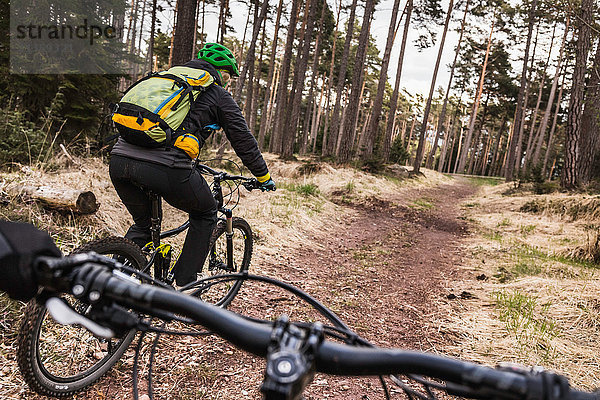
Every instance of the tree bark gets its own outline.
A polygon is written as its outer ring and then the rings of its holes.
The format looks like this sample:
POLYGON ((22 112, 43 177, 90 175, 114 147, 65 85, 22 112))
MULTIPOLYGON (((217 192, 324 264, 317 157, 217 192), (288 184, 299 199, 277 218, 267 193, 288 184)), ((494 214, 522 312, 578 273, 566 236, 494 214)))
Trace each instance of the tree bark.
POLYGON ((552 46, 555 38, 556 24, 555 22, 552 37, 549 48, 548 55, 542 74, 541 82, 540 82, 538 91, 538 95, 535 107, 531 117, 530 127, 530 131, 528 137, 528 141, 526 149, 525 158, 525 164, 527 169, 530 169, 531 167, 530 163, 532 159, 533 146, 535 145, 538 140, 536 135, 534 138, 534 132, 541 102, 546 76, 547 69, 549 65, 551 54, 552 46))
MULTIPOLYGON (((424 123, 421 128, 415 161, 413 167, 413 173, 419 173, 423 158, 425 147, 425 138, 427 122, 430 110, 438 72, 445 43, 445 40, 451 16, 454 3, 450 0, 442 36, 431 83, 430 90, 424 113, 424 123)), ((435 143, 432 152, 433 152, 438 143, 435 143)), ((436 138, 440 137, 436 133, 436 138)), ((492 25, 492 31, 493 29, 493 23, 492 25)))
MULTIPOLYGON (((406 17, 398 62, 393 93, 390 102, 390 106, 389 115, 395 116, 397 108, 399 93, 399 88, 402 71, 405 52, 411 18, 413 7, 413 0, 408 0, 405 7, 406 13, 406 17)), ((387 124, 384 141, 384 149, 389 148, 391 149, 391 145, 392 127, 387 124)), ((384 162, 389 160, 389 153, 383 155, 384 162)))
POLYGON ((327 144, 323 155, 328 156, 336 153, 336 147, 338 140, 338 134, 340 126, 340 107, 342 95, 345 85, 347 66, 350 50, 350 45, 353 37, 355 17, 356 13, 357 0, 353 0, 347 25, 347 32, 341 61, 336 90, 336 100, 331 118, 331 122, 327 144))
MULTIPOLYGON (((358 117, 359 106, 361 100, 360 96, 364 73, 363 68, 356 68, 354 72, 348 106, 346 111, 347 117, 342 135, 338 160, 342 163, 349 161, 353 145, 351 141, 358 117)), ((366 57, 371 21, 375 6, 375 0, 366 0, 365 8, 355 61, 355 65, 360 66, 364 65, 366 57)))
POLYGON ((426 162, 426 168, 432 168, 433 160, 442 128, 442 124, 445 118, 449 96, 451 90, 454 74, 455 69, 460 51, 464 32, 466 17, 468 12, 470 0, 467 0, 466 3, 462 21, 461 26, 459 37, 456 48, 455 52, 455 56, 450 70, 450 75, 445 96, 440 115, 439 124, 436 130, 436 138, 433 147, 432 152, 429 153, 429 156, 426 162))
POLYGON ((202 0, 202 24, 200 48, 201 48, 204 46, 205 42, 205 12, 206 0, 202 0))
MULTIPOLYGON (((333 71, 335 60, 336 48, 337 44, 338 30, 342 5, 342 0, 340 0, 337 12, 335 29, 334 30, 334 34, 332 50, 332 54, 330 64, 330 68, 327 83, 325 107, 325 121, 321 145, 321 155, 324 156, 327 154, 327 149, 329 134, 329 117, 330 113, 328 111, 330 106, 331 90, 333 86, 333 71)), ((318 123, 315 129, 318 132, 318 123)))
POLYGON ((453 171, 456 174, 458 170, 458 166, 460 158, 460 155, 462 151, 463 133, 464 127, 461 122, 458 145, 457 152, 457 156, 455 160, 453 171))
POLYGON ((295 34, 298 14, 299 0, 292 0, 292 6, 284 56, 282 60, 279 82, 279 86, 276 99, 277 105, 275 116, 275 124, 270 143, 270 152, 280 153, 282 149, 281 137, 285 128, 285 121, 286 109, 288 105, 288 86, 290 65, 292 56, 293 43, 295 38, 295 34))
POLYGON ((587 85, 587 91, 585 103, 581 124, 581 151, 579 169, 580 184, 588 185, 594 176, 593 172, 594 162, 598 163, 598 157, 600 154, 600 60, 600 44, 598 44, 590 74, 590 78, 587 85))
POLYGON ((266 112, 271 106, 270 97, 271 99, 271 88, 275 73, 275 64, 277 48, 279 28, 280 28, 280 21, 283 5, 283 0, 280 0, 277 10, 273 40, 271 50, 271 55, 268 75, 265 90, 263 102, 263 111, 261 114, 261 119, 259 133, 259 147, 263 149, 265 137, 266 135, 268 118, 267 117, 268 113, 266 112))
POLYGON ((523 65, 523 69, 521 75, 519 92, 518 94, 515 115, 515 121, 513 125, 513 134, 512 139, 509 144, 509 150, 506 167, 505 175, 506 181, 511 181, 514 179, 515 165, 517 157, 517 148, 520 135, 518 134, 522 129, 522 117, 524 110, 524 101, 525 89, 527 85, 527 64, 529 60, 529 52, 534 23, 536 19, 535 17, 538 0, 533 0, 529 11, 528 20, 528 32, 523 65))
POLYGON ((7 189, 9 192, 17 194, 24 194, 38 201, 49 208, 73 212, 80 214, 90 214, 98 211, 99 205, 93 192, 73 189, 68 189, 46 186, 24 186, 10 185, 7 189))
POLYGON ((387 74, 390 58, 391 51, 394 43, 395 35, 396 22, 399 9, 400 0, 395 0, 392 10, 387 39, 381 66, 376 96, 373 105, 370 122, 366 131, 361 137, 359 148, 360 158, 364 160, 370 158, 373 152, 374 145, 379 128, 380 122, 380 117, 382 108, 385 89, 388 78, 387 74))
POLYGON ((256 45, 262 24, 262 22, 266 17, 268 6, 268 0, 264 0, 262 4, 258 18, 254 20, 252 39, 244 63, 244 67, 237 82, 234 98, 238 103, 240 101, 247 74, 250 69, 251 80, 253 78, 254 70, 255 53, 256 45))
POLYGON ((494 27, 494 23, 492 23, 491 29, 488 41, 485 57, 479 82, 479 86, 470 119, 469 127, 467 132, 458 164, 458 168, 456 172, 463 174, 471 142, 474 128, 477 117, 478 109, 483 87, 491 43, 494 27))
POLYGON ((262 72, 263 59, 266 36, 266 25, 267 17, 263 21, 263 25, 261 39, 261 43, 256 75, 253 79, 253 88, 254 88, 252 96, 251 107, 248 120, 251 131, 254 132, 257 118, 258 104, 258 99, 260 92, 260 80, 262 72))
POLYGON ((569 28, 569 20, 567 19, 565 30, 559 53, 555 75, 552 84, 543 119, 540 125, 537 136, 538 137, 538 141, 535 147, 532 163, 534 166, 538 164, 542 146, 545 136, 545 134, 556 92, 559 76, 561 75, 563 55, 564 49, 569 28))
POLYGON ((295 77, 295 83, 293 86, 291 102, 288 108, 289 112, 286 125, 288 127, 282 136, 283 140, 282 157, 288 159, 293 156, 294 146, 298 129, 298 122, 303 91, 304 84, 310 51, 315 22, 317 6, 319 0, 312 0, 309 7, 307 25, 304 34, 302 52, 300 56, 300 60, 296 62, 295 77))
MULTIPOLYGON (((318 104, 315 104, 315 114, 313 118, 311 129, 312 148, 312 152, 316 154, 316 149, 318 133, 318 129, 320 124, 321 117, 323 112, 323 105, 324 99, 325 85, 321 85, 321 91, 318 104)), ((324 82, 324 75, 323 80, 324 82)))
POLYGON ((149 49, 149 65, 148 70, 153 72, 154 60, 154 40, 155 36, 156 18, 157 4, 157 0, 153 0, 152 7, 151 28, 150 32, 149 49))
POLYGON ((303 129, 301 149, 301 154, 306 154, 307 150, 309 134, 312 132, 310 121, 312 104, 313 104, 313 97, 318 77, 318 66, 320 58, 322 29, 325 15, 328 8, 326 1, 321 2, 322 9, 318 27, 317 28, 317 35, 314 52, 313 63, 311 69, 312 71, 311 84, 307 100, 306 115, 305 123, 303 129))
POLYGON ((189 61, 194 45, 193 41, 194 33, 196 4, 198 0, 178 0, 178 6, 177 19, 174 31, 173 46, 171 65, 180 65, 189 61))
POLYGON ((558 96, 555 109, 552 126, 550 132, 547 146, 542 169, 542 174, 546 174, 545 173, 547 169, 547 165, 555 131, 557 123, 558 116, 560 109, 560 105, 562 100, 564 85, 566 74, 565 72, 562 78, 558 96))
POLYGON ((489 170, 486 168, 484 175, 488 174, 489 176, 494 174, 495 167, 498 161, 499 157, 499 153, 503 135, 504 129, 505 129, 507 120, 506 117, 503 117, 500 127, 498 131, 494 147, 492 151, 492 159, 489 170))
POLYGON ((586 65, 591 42, 591 26, 593 22, 593 14, 594 0, 582 0, 581 11, 577 19, 578 33, 576 45, 576 59, 574 67, 565 135, 565 157, 561 180, 561 184, 563 188, 572 190, 576 188, 580 185, 579 168, 581 145, 581 121, 583 113, 585 85, 586 65))

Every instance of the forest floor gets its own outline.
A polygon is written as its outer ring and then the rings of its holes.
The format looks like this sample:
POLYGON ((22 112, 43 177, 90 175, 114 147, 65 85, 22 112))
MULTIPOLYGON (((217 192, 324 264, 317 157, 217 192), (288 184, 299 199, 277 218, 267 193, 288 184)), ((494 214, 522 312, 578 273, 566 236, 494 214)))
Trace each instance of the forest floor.
MULTIPOLYGON (((589 386, 597 383, 596 356, 579 342, 579 369, 594 369, 582 374, 563 359, 572 354, 573 331, 561 330, 562 321, 554 324, 551 333, 535 331, 536 322, 550 320, 558 313, 550 301, 533 303, 532 323, 511 330, 506 303, 522 287, 540 289, 560 284, 565 291, 584 284, 592 288, 579 288, 575 309, 593 310, 591 299, 596 286, 593 266, 573 261, 573 256, 552 256, 556 263, 567 263, 570 273, 567 278, 553 274, 551 282, 539 282, 547 267, 514 269, 521 261, 514 259, 515 243, 558 233, 538 227, 543 217, 561 226, 565 237, 582 238, 586 226, 557 221, 563 216, 528 214, 519 209, 534 196, 528 192, 510 192, 508 185, 486 186, 497 181, 447 177, 427 170, 422 178, 406 180, 371 175, 349 169, 335 169, 325 164, 279 162, 269 158, 271 173, 278 179, 279 190, 271 194, 244 194, 235 213, 249 220, 255 234, 256 245, 251 272, 276 278, 300 287, 331 309, 356 332, 376 345, 434 352, 492 364, 502 359, 540 364, 569 372, 579 384, 589 386), (533 229, 526 219, 539 221, 533 229), (533 339, 534 349, 523 352, 533 339)), ((159 344, 153 374, 155 398, 165 399, 259 399, 264 361, 239 351, 218 337, 180 338, 163 336, 159 344)), ((229 309, 252 316, 273 319, 285 313, 293 320, 323 320, 300 301, 278 289, 261 284, 245 283, 229 309)), ((104 210, 93 220, 67 223, 67 228, 87 232, 82 239, 78 234, 63 243, 66 251, 92 236, 122 232, 129 222, 116 216, 124 214, 106 181, 104 166, 89 167, 84 178, 100 195, 104 210)), ((317 374, 306 392, 306 399, 383 399, 383 390, 377 378, 343 378, 317 374)), ((79 399, 131 399, 131 371, 133 355, 132 349, 99 384, 75 397, 79 399)), ((0 399, 38 398, 21 382, 11 350, 15 336, 8 333, 0 337, 0 399)), ((145 380, 152 341, 149 337, 142 348, 140 392, 145 393, 145 380)), ((596 345, 595 323, 576 327, 577 336, 588 337, 586 345, 596 345)), ((182 216, 167 208, 164 219, 175 225, 182 221, 182 216)), ((537 241, 529 244, 542 256, 537 241)), ((567 247, 575 244, 555 239, 567 247)), ((570 315, 580 321, 582 315, 570 315)))

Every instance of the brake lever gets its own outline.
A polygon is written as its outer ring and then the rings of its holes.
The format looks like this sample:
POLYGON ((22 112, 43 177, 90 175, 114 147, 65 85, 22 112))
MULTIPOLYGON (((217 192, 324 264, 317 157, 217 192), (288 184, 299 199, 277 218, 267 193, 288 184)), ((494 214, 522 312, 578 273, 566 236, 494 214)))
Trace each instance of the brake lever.
POLYGON ((107 339, 114 337, 115 333, 112 329, 104 327, 93 321, 79 314, 72 309, 62 300, 56 297, 51 297, 45 303, 46 307, 53 318, 56 322, 62 325, 80 325, 99 337, 107 339))
POLYGON ((259 187, 258 182, 256 179, 254 179, 244 182, 242 182, 242 185, 249 191, 260 188, 259 187))

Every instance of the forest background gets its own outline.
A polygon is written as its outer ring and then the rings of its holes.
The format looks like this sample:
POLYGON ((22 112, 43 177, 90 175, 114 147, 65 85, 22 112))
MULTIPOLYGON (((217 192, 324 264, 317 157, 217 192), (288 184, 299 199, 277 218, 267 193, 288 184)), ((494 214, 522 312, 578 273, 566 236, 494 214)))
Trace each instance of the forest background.
MULTIPOLYGON (((600 175, 600 142, 598 135, 600 100, 600 58, 598 6, 594 0, 548 2, 536 0, 514 3, 497 0, 413 0, 388 2, 386 12, 374 13, 385 5, 375 0, 298 1, 110 0, 95 8, 98 19, 123 28, 124 75, 89 75, 73 74, 26 75, 10 74, 10 3, 6 0, 0 1, 0 60, 1 88, 0 129, 4 130, 0 144, 0 162, 4 165, 45 163, 60 145, 76 154, 103 155, 110 147, 111 127, 104 121, 112 103, 117 102, 123 90, 146 73, 188 61, 207 40, 225 43, 237 56, 241 72, 231 89, 263 151, 270 151, 290 160, 296 154, 315 156, 326 161, 354 165, 376 173, 386 163, 411 164, 416 174, 422 166, 448 172, 504 177, 509 181, 535 181, 540 192, 554 190, 558 181, 565 190, 593 186, 600 175), (431 78, 429 94, 412 93, 403 88, 403 70, 414 62, 406 48, 411 45, 437 50, 435 65, 421 65, 422 74, 431 78), (379 18, 375 26, 387 29, 385 48, 378 48, 372 32, 375 14, 379 18), (457 40, 446 41, 449 30, 457 40), (452 62, 442 64, 443 55, 452 62)), ((223 152, 228 145, 221 132, 208 143, 223 152)), ((79 3, 73 1, 66 5, 77 12, 79 3)), ((56 13, 56 25, 61 24, 60 13, 56 13)))

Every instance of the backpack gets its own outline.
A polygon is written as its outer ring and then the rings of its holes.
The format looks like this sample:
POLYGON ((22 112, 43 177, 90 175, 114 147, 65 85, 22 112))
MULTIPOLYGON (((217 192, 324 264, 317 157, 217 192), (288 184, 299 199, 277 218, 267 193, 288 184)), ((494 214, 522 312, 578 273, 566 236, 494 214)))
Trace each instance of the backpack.
POLYGON ((144 147, 154 148, 173 145, 183 150, 192 158, 197 158, 201 142, 194 135, 185 133, 173 141, 173 136, 175 132, 189 113, 191 104, 195 101, 200 94, 214 82, 214 78, 206 70, 177 66, 168 70, 150 74, 129 87, 120 101, 115 108, 112 118, 121 137, 129 143, 144 147))

